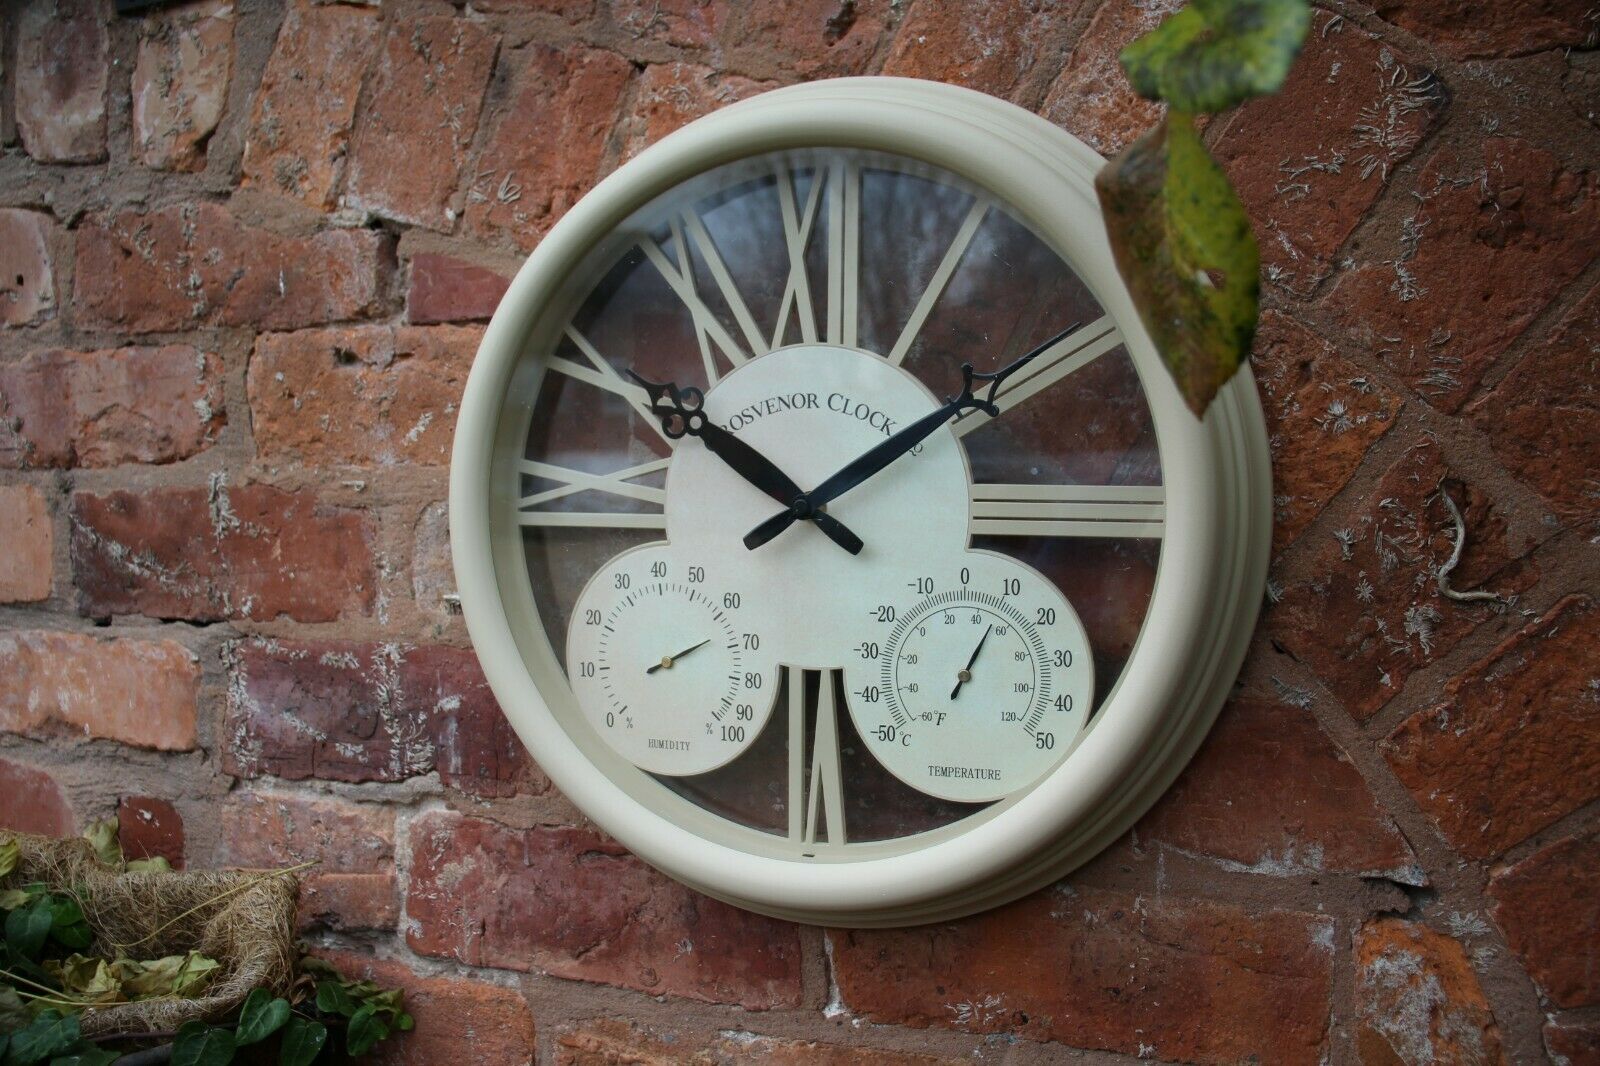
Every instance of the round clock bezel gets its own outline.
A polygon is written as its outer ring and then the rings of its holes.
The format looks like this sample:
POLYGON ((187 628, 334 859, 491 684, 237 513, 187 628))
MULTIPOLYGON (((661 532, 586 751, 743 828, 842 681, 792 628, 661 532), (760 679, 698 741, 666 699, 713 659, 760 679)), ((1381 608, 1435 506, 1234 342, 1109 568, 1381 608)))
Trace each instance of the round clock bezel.
POLYGON ((952 86, 890 78, 855 78, 776 90, 698 120, 652 147, 602 181, 555 225, 520 269, 483 337, 462 401, 452 456, 449 503, 452 550, 463 616, 485 674, 510 723, 556 786, 590 818, 641 858, 700 891, 750 909, 800 921, 862 926, 936 922, 998 905, 1052 881, 1089 859, 1123 832, 1163 793, 1202 741, 1236 676, 1261 602, 1270 542, 1270 468, 1264 420, 1248 368, 1223 388, 1202 421, 1190 413, 1159 360, 1118 275, 1100 221, 1092 180, 1104 159, 1058 127, 1003 101, 952 86), (812 863, 756 854, 715 843, 640 801, 590 762, 547 704, 540 684, 569 685, 558 658, 537 677, 521 651, 502 590, 511 491, 495 484, 496 455, 519 447, 532 397, 512 389, 513 377, 551 337, 545 310, 563 297, 576 265, 626 217, 665 192, 702 172, 758 154, 816 148, 878 150, 922 160, 991 191, 1071 265, 1119 328, 1143 388, 1156 432, 1166 500, 1162 554, 1146 618, 1122 676, 1077 746, 1057 768, 991 818, 916 850, 856 861, 812 863))

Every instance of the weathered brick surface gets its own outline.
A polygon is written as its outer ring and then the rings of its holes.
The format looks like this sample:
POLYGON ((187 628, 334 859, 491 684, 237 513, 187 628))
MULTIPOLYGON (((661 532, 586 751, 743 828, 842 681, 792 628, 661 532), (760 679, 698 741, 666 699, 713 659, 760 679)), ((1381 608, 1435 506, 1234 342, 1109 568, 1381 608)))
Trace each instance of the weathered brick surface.
POLYGON ((737 20, 728 28, 728 38, 760 49, 779 66, 809 79, 867 74, 895 6, 888 0, 857 0, 848 4, 835 0, 749 0, 748 4, 730 5, 737 20))
POLYGON ((1124 149, 1161 118, 1165 105, 1144 99, 1132 90, 1121 70, 1117 55, 1135 38, 1152 29, 1182 5, 1178 0, 1112 0, 1100 6, 1080 39, 1076 42, 1065 66, 1050 90, 1040 113, 1108 156, 1124 149))
POLYGON ((553 826, 516 830, 485 820, 440 813, 426 815, 411 824, 411 879, 407 890, 408 942, 417 952, 495 968, 540 971, 559 977, 618 985, 655 995, 668 994, 755 1010, 800 1005, 800 948, 797 928, 705 898, 657 873, 594 830, 553 826))
POLYGON ((628 154, 633 155, 697 118, 728 105, 774 87, 774 83, 757 81, 746 77, 721 73, 710 67, 684 63, 665 63, 650 66, 640 75, 636 91, 636 116, 628 141, 628 154))
POLYGON ((322 926, 345 930, 394 928, 398 916, 397 879, 394 866, 395 816, 390 808, 329 798, 309 798, 285 793, 253 792, 231 796, 220 809, 220 834, 215 864, 248 868, 282 868, 315 861, 316 866, 300 873, 300 927, 322 926))
MULTIPOLYGON (((1559 840, 1512 867, 1496 872, 1488 890, 1495 901, 1494 916, 1514 951, 1522 957, 1543 995, 1559 1007, 1587 1006, 1600 1002, 1600 834, 1559 840)), ((1592 761, 1586 768, 1592 774, 1592 761)))
POLYGON ((242 167, 244 183, 295 198, 314 208, 332 207, 343 169, 363 75, 379 44, 379 11, 340 4, 321 5, 309 0, 296 0, 289 7, 255 97, 245 142, 242 167))
POLYGON ((1348 757, 1333 744, 1306 710, 1275 702, 1240 697, 1227 706, 1196 757, 1175 784, 1137 828, 1138 837, 1257 872, 1276 876, 1344 872, 1414 883, 1421 877, 1414 855, 1390 818, 1383 812, 1348 757), (1238 788, 1241 781, 1251 781, 1248 791, 1238 788))
POLYGON ((49 216, 40 212, 7 208, 0 210, 0 326, 28 325, 54 313, 56 302, 53 260, 49 243, 53 225, 49 216))
POLYGON ((238 221, 223 205, 200 203, 145 212, 127 210, 90 218, 79 227, 76 244, 78 266, 75 313, 83 324, 138 333, 182 329, 214 324, 290 329, 364 316, 377 310, 390 266, 386 238, 370 230, 334 229, 307 236, 289 236, 238 221))
POLYGON ((489 133, 466 192, 466 223, 474 233, 487 239, 506 239, 525 250, 531 249, 558 218, 596 181, 608 134, 617 117, 617 104, 630 77, 632 68, 619 55, 596 50, 567 50, 532 44, 519 58, 515 74, 504 95, 491 102, 485 120, 489 133), (561 153, 548 152, 544 145, 561 143, 561 153))
POLYGON ((1395 167, 1405 161, 1442 116, 1445 93, 1430 71, 1341 16, 1322 13, 1315 18, 1303 52, 1281 94, 1243 105, 1227 119, 1216 144, 1216 154, 1240 193, 1259 235, 1265 277, 1299 293, 1308 292, 1331 271, 1333 256, 1382 193, 1395 167))
POLYGON ((616 1019, 599 1019, 566 1029, 557 1036, 555 1062, 560 1066, 668 1066, 673 1063, 688 1066, 736 1066, 745 1062, 776 1066, 952 1066, 960 1060, 911 1052, 891 1051, 862 1047, 858 1043, 838 1044, 764 1037, 747 1033, 724 1034, 708 1042, 672 1032, 655 1032, 616 1019))
POLYGON ((1562 318, 1545 344, 1529 352, 1505 378, 1468 410, 1473 421, 1488 438, 1501 461, 1548 501, 1560 520, 1590 540, 1600 537, 1600 487, 1592 476, 1600 466, 1600 386, 1595 375, 1595 337, 1600 335, 1600 290, 1592 290, 1562 318))
POLYGON ((482 333, 476 328, 444 326, 430 328, 371 326, 260 335, 250 362, 248 388, 257 453, 265 460, 298 462, 308 465, 350 464, 359 466, 442 465, 448 462, 457 406, 482 333))
POLYGON ((1341 279, 1327 303, 1352 332, 1380 355, 1385 364, 1441 411, 1457 411, 1494 360, 1592 259, 1600 233, 1600 180, 1594 172, 1566 169, 1552 152, 1519 138, 1486 140, 1478 152, 1442 147, 1426 164, 1416 182, 1417 208, 1402 223, 1393 260, 1366 263, 1341 279))
POLYGON ((133 638, 105 639, 57 631, 0 632, 0 731, 38 736, 57 735, 67 738, 104 738, 158 750, 181 751, 196 747, 200 670, 193 654, 174 641, 133 638))
POLYGON ((132 84, 132 117, 135 151, 143 165, 159 169, 191 171, 205 167, 205 144, 220 122, 232 67, 234 31, 233 0, 207 0, 150 18, 142 30, 132 84))
POLYGON ((142 796, 122 796, 117 805, 118 840, 126 859, 165 858, 174 869, 182 869, 185 864, 185 835, 182 815, 171 803, 158 797, 142 796))
MULTIPOLYGON (((607 0, 601 6, 611 23, 636 40, 691 48, 713 45, 735 12, 731 6, 712 0, 607 0)), ((508 8, 514 5, 549 7, 570 18, 582 18, 594 5, 592 0, 488 0, 493 4, 508 8)))
POLYGON ((7 802, 0 806, 0 828, 51 836, 68 836, 74 832, 76 819, 65 795, 54 779, 46 772, 22 763, 0 758, 0 794, 6 797, 7 802))
POLYGON ((437 229, 449 229, 457 211, 456 194, 467 152, 475 136, 484 93, 497 51, 497 38, 478 23, 457 18, 429 17, 407 19, 391 26, 358 118, 350 153, 346 202, 389 218, 437 229))
POLYGON ((52 588, 54 536, 50 515, 44 496, 37 488, 29 485, 0 486, 0 544, 5 546, 0 553, 0 603, 32 602, 48 599, 52 588))
POLYGON ((107 467, 130 463, 167 463, 194 456, 212 444, 226 421, 220 362, 215 355, 184 344, 85 351, 41 350, 13 363, 0 364, 0 466, 23 468, 52 467, 107 467))
POLYGON ((75 494, 70 505, 71 549, 80 613, 93 617, 135 613, 160 618, 212 621, 228 618, 273 619, 284 615, 297 621, 326 621, 370 611, 377 587, 369 520, 357 511, 324 504, 312 490, 286 491, 259 483, 233 488, 216 478, 209 488, 179 488, 75 494))
POLYGON ((370 1061, 381 1066, 432 1066, 446 1062, 462 1066, 518 1066, 532 1063, 535 1047, 535 1020, 524 998, 512 989, 469 979, 421 976, 398 962, 382 961, 348 951, 320 951, 320 955, 351 980, 372 980, 383 986, 404 988, 406 1009, 417 1021, 413 1030, 383 1041, 371 1054, 370 1061))
POLYGON ((490 319, 509 285, 509 279, 499 272, 446 255, 435 253, 420 253, 411 257, 406 302, 407 319, 414 324, 430 324, 490 319))
POLYGON ((1459 942, 1428 927, 1397 918, 1384 918, 1367 923, 1356 933, 1356 1044, 1361 1062, 1432 1063, 1493 1063, 1505 1061, 1497 1025, 1466 950, 1459 942))
POLYGON ((1513 56, 1552 48, 1593 47, 1600 35, 1593 7, 1582 0, 1537 0, 1513 4, 1496 3, 1492 0, 1379 0, 1373 6, 1380 16, 1411 31, 1457 58, 1513 56))
POLYGON ((1493 856, 1600 795, 1600 689, 1595 680, 1595 649, 1600 646, 1600 611, 1588 599, 1569 597, 1444 687, 1444 701, 1403 721, 1382 745, 1387 759, 1417 801, 1461 852, 1474 857, 1493 856))
POLYGON ((399 781, 436 771, 444 784, 483 797, 542 791, 547 785, 504 718, 471 651, 455 647, 250 640, 233 649, 231 695, 222 754, 228 771, 247 778, 264 775, 293 780, 399 781))
POLYGON ((1014 94, 1033 65, 1041 58, 1040 48, 1049 38, 1049 25, 1070 17, 1078 5, 1070 0, 1006 0, 997 4, 981 0, 956 0, 950 3, 914 5, 898 29, 882 73, 953 83, 1005 98, 1014 94))
POLYGON ((1093 888, 1059 885, 985 915, 932 929, 829 932, 835 977, 844 1008, 870 1022, 1021 1036, 1162 1059, 1231 1063, 1248 1058, 1280 1063, 1317 1063, 1323 1060, 1332 977, 1333 925, 1326 917, 1288 912, 1251 913, 1236 907, 1192 900, 1154 899, 1093 888))
POLYGON ((24 148, 33 159, 48 163, 90 163, 106 158, 106 97, 109 69, 105 9, 97 0, 29 0, 15 17, 15 115, 24 148))
POLYGON ((1556 1066, 1600 1066, 1600 1023, 1549 1023, 1544 1030, 1545 1044, 1552 1063, 1556 1066))
POLYGON ((1338 353, 1334 346, 1283 312, 1267 311, 1262 315, 1251 358, 1273 447, 1274 549, 1280 551, 1295 540, 1357 472, 1366 453, 1392 426, 1403 404, 1391 389, 1374 381, 1338 353))
POLYGON ((1507 597, 1527 588, 1535 578, 1533 563, 1518 561, 1531 546, 1509 535, 1496 503, 1481 490, 1455 479, 1433 443, 1423 440, 1392 465, 1341 528, 1330 532, 1298 576, 1284 587, 1281 600, 1268 614, 1270 630, 1289 652, 1309 665, 1357 718, 1371 717, 1397 693, 1411 674, 1442 655, 1495 613, 1489 604, 1451 601, 1440 592, 1437 575, 1451 557, 1456 541, 1456 527, 1443 494, 1449 493, 1466 527, 1466 545, 1456 569, 1447 576, 1452 589, 1461 590, 1484 588, 1507 597))

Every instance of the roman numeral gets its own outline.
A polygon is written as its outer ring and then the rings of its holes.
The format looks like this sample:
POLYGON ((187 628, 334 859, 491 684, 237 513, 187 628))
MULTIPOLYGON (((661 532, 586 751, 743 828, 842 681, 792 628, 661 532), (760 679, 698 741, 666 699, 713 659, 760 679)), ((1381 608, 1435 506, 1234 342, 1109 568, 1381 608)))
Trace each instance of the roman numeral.
POLYGON ((785 667, 788 685, 789 751, 789 840, 804 846, 816 846, 821 839, 831 846, 843 845, 847 842, 843 799, 842 773, 833 671, 823 671, 819 677, 817 713, 812 743, 812 759, 809 767, 805 765, 806 671, 785 667))
POLYGON ((810 238, 825 182, 820 171, 814 173, 803 210, 798 210, 792 174, 780 166, 775 175, 788 256, 789 272, 779 309, 777 321, 770 348, 782 346, 790 313, 798 320, 802 343, 815 343, 817 339, 816 321, 805 260, 805 250, 810 238))
POLYGON ((707 385, 714 384, 720 376, 703 339, 708 337, 735 368, 749 360, 750 356, 726 330, 698 294, 693 277, 692 262, 689 256, 680 223, 675 221, 669 225, 679 252, 679 263, 674 264, 655 241, 648 237, 640 239, 639 247, 689 311, 697 331, 702 337, 702 352, 707 374, 707 385))
POLYGON ((518 522, 524 526, 665 529, 664 507, 666 500, 664 489, 631 483, 634 479, 665 470, 670 460, 661 458, 607 474, 594 474, 540 461, 524 460, 517 465, 521 474, 556 482, 559 486, 522 497, 519 502, 518 522), (594 491, 650 504, 653 510, 629 512, 585 512, 534 510, 541 506, 582 491, 594 491))
POLYGON ((549 368, 574 379, 614 394, 626 400, 663 441, 670 445, 657 418, 650 412, 648 395, 642 388, 622 378, 615 370, 575 328, 570 325, 565 330, 566 335, 587 359, 588 365, 580 364, 560 356, 551 355, 546 361, 549 368))
POLYGON ((893 366, 901 364, 960 262, 989 209, 989 202, 979 197, 972 206, 956 234, 889 354, 888 360, 893 366))
POLYGON ((1114 486, 980 483, 971 487, 971 532, 977 536, 1114 537, 1156 538, 1163 536, 1165 507, 1163 486, 1114 486))
POLYGON ((830 165, 828 175, 828 271, 827 342, 855 348, 857 342, 859 276, 860 198, 860 173, 858 164, 849 160, 838 160, 830 165))
MULTIPOLYGON (((1110 316, 1104 316, 1070 334, 1006 380, 998 392, 996 400, 1002 413, 1018 405, 1121 344, 1122 336, 1110 316)), ((964 436, 989 422, 989 416, 981 412, 969 412, 951 426, 957 436, 964 436)))

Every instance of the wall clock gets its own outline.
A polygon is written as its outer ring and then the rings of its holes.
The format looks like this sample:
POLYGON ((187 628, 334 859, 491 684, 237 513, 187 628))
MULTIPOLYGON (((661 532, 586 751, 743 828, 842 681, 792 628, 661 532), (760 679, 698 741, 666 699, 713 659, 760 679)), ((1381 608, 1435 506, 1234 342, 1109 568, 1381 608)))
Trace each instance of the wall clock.
POLYGON ((1263 591, 1270 525, 1270 474, 1262 416, 1248 372, 1238 376, 1198 422, 1172 387, 1112 265, 1091 183, 1101 158, 1065 132, 1013 106, 961 88, 892 79, 844 79, 779 90, 698 120, 620 168, 565 215, 522 268, 484 336, 455 431, 450 502, 454 562, 468 631, 499 702, 536 759, 573 803, 642 858, 694 888, 741 906, 802 921, 881 926, 941 920, 1002 903, 1071 871, 1127 829, 1169 784, 1202 739, 1237 672, 1263 591))

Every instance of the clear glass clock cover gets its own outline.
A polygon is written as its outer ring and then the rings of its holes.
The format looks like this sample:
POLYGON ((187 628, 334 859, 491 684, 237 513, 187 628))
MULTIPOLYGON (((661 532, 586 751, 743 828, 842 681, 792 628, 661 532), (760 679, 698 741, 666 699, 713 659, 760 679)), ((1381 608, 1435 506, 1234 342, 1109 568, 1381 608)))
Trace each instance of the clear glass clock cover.
POLYGON ((764 854, 833 861, 888 854, 973 827, 1049 773, 1071 773, 1073 742, 1094 726, 1144 624, 1160 556, 1163 500, 1155 431, 1138 377, 1115 328, 1077 273, 1008 206, 958 176, 912 159, 853 149, 817 149, 757 156, 702 173, 635 212, 592 249, 552 310, 563 323, 543 349, 528 351, 513 404, 525 422, 504 491, 526 565, 526 591, 542 632, 520 634, 565 664, 570 692, 545 696, 576 744, 623 789, 721 841, 764 854), (773 458, 804 489, 963 389, 963 364, 991 373, 1070 326, 1068 336, 1005 382, 995 419, 971 411, 828 508, 868 543, 852 557, 804 521, 752 552, 738 542, 752 522, 782 507, 737 477, 696 438, 668 439, 629 374, 704 391, 706 414, 773 458))

